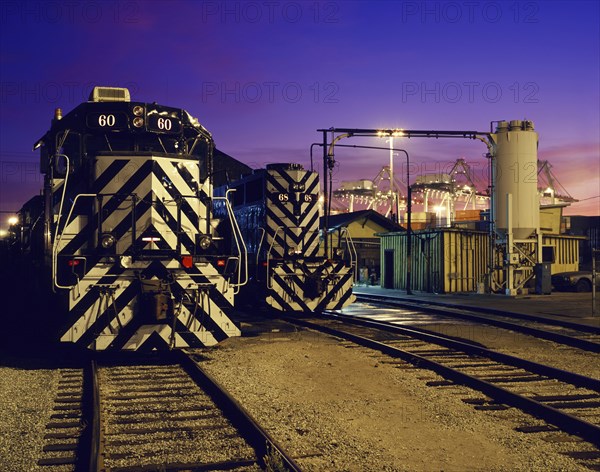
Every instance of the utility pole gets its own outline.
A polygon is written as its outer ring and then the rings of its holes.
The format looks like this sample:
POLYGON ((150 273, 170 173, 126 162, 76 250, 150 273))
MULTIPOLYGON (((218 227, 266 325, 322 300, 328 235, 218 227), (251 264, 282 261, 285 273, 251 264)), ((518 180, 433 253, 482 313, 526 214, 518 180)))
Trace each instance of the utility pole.
POLYGON ((596 316, 596 278, 597 274, 596 269, 596 258, 597 254, 600 254, 600 249, 592 249, 592 316, 596 316))

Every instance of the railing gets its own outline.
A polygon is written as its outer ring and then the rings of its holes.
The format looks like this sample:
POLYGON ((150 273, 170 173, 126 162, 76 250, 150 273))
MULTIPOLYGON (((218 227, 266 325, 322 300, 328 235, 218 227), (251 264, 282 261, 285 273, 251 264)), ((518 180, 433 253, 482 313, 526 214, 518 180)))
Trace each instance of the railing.
POLYGON ((272 289, 271 279, 269 276, 269 270, 271 255, 273 248, 278 232, 284 227, 278 226, 275 233, 272 239, 268 250, 266 256, 266 264, 267 262, 266 269, 267 287, 268 289, 272 289))
MULTIPOLYGON (((53 290, 56 288, 66 289, 70 289, 76 286, 78 284, 65 286, 59 284, 57 278, 57 268, 58 250, 64 233, 68 225, 77 202, 80 197, 97 197, 97 194, 78 194, 73 201, 62 232, 59 233, 60 219, 61 212, 59 210, 59 218, 57 223, 54 241, 52 249, 52 268, 53 290)), ((62 208, 62 201, 61 206, 62 208)))
POLYGON ((357 252, 349 231, 347 227, 343 227, 340 234, 345 236, 345 241, 348 248, 348 251, 350 255, 350 264, 354 271, 353 278, 354 282, 358 281, 357 280, 358 274, 358 257, 357 252))
POLYGON ((225 197, 213 197, 213 200, 220 200, 224 201, 231 227, 239 259, 241 263, 238 265, 237 272, 237 283, 231 285, 234 289, 235 294, 239 293, 239 288, 248 283, 248 270, 247 249, 240 229, 229 200, 229 193, 235 191, 235 189, 227 189, 225 197), (242 269, 244 272, 244 279, 242 282, 242 269))

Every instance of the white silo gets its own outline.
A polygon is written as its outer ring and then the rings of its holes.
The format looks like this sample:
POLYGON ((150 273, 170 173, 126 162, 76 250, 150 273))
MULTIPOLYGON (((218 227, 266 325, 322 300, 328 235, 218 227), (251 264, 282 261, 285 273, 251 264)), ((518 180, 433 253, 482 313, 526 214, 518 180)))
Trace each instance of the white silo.
POLYGON ((539 226, 539 198, 537 188, 537 163, 538 135, 534 130, 533 123, 529 121, 514 120, 509 122, 505 121, 498 122, 496 133, 490 136, 495 145, 495 162, 493 179, 494 183, 494 213, 496 221, 496 229, 501 234, 506 234, 508 228, 512 225, 512 234, 515 239, 528 239, 539 226), (512 195, 512 212, 511 225, 509 223, 508 194, 512 195))

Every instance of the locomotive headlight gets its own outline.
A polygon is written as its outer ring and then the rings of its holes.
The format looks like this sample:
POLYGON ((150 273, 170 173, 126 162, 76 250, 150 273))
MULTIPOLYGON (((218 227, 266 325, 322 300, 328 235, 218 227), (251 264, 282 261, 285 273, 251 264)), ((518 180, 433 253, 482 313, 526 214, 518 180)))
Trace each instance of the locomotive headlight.
POLYGON ((210 246, 212 243, 212 241, 210 237, 205 235, 200 238, 199 245, 202 250, 207 250, 210 246))
POLYGON ((120 259, 120 265, 124 268, 126 269, 130 267, 132 263, 132 257, 130 256, 121 256, 120 259))
POLYGON ((133 120, 133 125, 138 128, 142 127, 144 124, 144 120, 142 117, 138 116, 136 116, 133 120))
POLYGON ((106 233, 101 236, 100 243, 102 248, 104 249, 108 249, 112 248, 115 244, 116 240, 114 236, 110 233, 106 233))
POLYGON ((132 111, 135 116, 143 116, 144 112, 144 108, 142 106, 138 105, 137 105, 133 107, 132 111))

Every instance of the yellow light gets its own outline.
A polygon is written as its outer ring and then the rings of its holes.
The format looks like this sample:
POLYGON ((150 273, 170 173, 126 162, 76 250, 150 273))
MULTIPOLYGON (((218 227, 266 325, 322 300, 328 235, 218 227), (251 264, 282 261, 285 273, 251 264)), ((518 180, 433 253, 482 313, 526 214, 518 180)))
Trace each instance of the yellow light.
POLYGON ((380 137, 400 137, 405 136, 404 130, 402 129, 395 129, 393 130, 381 130, 377 131, 377 136, 380 137))
POLYGON ((0 238, 3 238, 7 236, 8 235, 8 231, 6 230, 0 230, 0 238))
POLYGON ((11 216, 8 220, 9 225, 14 225, 18 223, 18 218, 15 216, 11 216))

